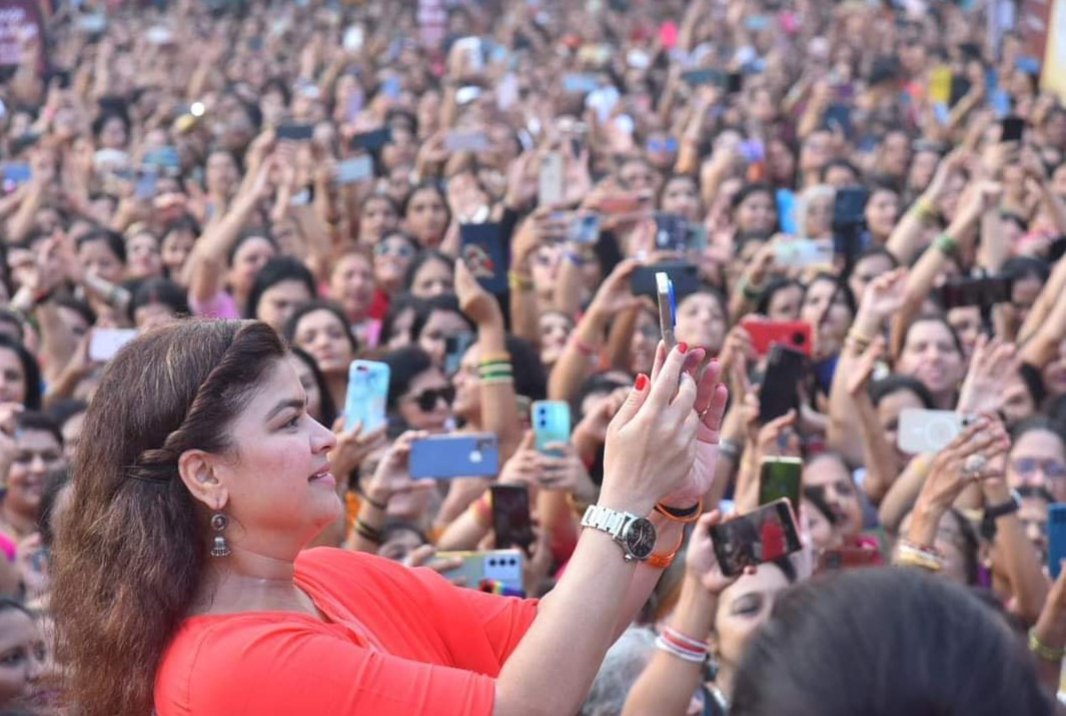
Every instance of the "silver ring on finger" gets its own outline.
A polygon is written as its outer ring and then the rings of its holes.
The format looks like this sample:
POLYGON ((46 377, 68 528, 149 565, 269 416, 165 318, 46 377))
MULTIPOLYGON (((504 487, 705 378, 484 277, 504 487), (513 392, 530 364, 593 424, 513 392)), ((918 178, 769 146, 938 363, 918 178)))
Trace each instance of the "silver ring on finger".
POLYGON ((965 477, 976 480, 980 479, 988 463, 987 458, 983 455, 978 453, 969 455, 964 462, 962 472, 965 477))

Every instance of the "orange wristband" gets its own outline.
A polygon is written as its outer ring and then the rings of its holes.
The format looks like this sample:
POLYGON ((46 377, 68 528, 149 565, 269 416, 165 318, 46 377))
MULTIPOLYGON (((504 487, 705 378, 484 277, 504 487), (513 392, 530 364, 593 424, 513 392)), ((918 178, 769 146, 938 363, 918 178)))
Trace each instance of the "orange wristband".
POLYGON ((654 553, 648 557, 645 563, 655 569, 665 569, 669 568, 679 551, 684 541, 684 531, 679 536, 678 541, 673 550, 668 553, 654 553))

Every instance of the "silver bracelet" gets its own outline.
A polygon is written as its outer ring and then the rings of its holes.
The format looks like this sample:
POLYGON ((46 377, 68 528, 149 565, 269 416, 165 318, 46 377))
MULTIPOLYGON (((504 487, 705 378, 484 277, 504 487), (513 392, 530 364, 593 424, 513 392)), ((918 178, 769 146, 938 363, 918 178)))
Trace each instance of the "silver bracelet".
POLYGON ((741 447, 738 442, 726 439, 720 439, 718 445, 719 454, 731 459, 735 461, 741 455, 741 447))

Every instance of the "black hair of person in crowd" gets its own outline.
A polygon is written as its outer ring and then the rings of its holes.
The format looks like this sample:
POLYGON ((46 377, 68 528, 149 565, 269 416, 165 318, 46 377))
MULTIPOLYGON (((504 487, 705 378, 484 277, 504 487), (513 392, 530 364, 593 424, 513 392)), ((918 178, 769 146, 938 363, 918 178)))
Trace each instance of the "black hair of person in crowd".
POLYGON ((320 423, 327 426, 332 426, 338 415, 338 410, 329 392, 325 378, 314 359, 304 350, 295 346, 290 346, 289 349, 293 356, 305 364, 310 371, 316 384, 320 398, 319 409, 320 414, 318 418, 320 423))
POLYGON ((143 309, 155 305, 162 305, 171 312, 174 317, 188 317, 191 312, 188 302, 188 294, 182 287, 169 279, 156 277, 143 280, 135 286, 128 308, 128 316, 131 323, 137 326, 138 309, 143 309))
POLYGON ((291 256, 283 255, 270 258, 256 274, 252 284, 244 314, 246 318, 259 318, 266 320, 260 316, 260 303, 268 290, 284 282, 292 282, 300 285, 306 289, 308 302, 316 296, 316 290, 314 278, 311 272, 303 262, 291 256))
MULTIPOLYGON (((15 355, 22 369, 23 395, 22 403, 28 410, 36 410, 41 407, 42 393, 41 373, 36 360, 22 344, 5 335, 0 335, 0 350, 6 349, 15 355)), ((5 384, 7 379, 5 375, 5 384)))
POLYGON ((1034 666, 1022 643, 997 614, 965 588, 911 569, 890 568, 846 571, 796 586, 777 600, 770 620, 753 638, 737 672, 730 714, 737 716, 896 714, 1040 715, 1053 713, 1050 701, 1040 688, 1034 666))

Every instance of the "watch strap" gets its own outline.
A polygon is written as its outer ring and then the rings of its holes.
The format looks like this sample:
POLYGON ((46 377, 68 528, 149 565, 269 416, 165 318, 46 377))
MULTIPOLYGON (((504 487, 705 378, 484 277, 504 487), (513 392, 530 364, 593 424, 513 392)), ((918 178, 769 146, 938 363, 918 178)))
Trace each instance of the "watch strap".
POLYGON ((995 523, 997 519, 1017 512, 1020 506, 1020 498, 1017 492, 1012 490, 1010 500, 999 504, 986 507, 982 516, 980 526, 980 530, 981 536, 990 541, 994 539, 996 530, 995 523))

